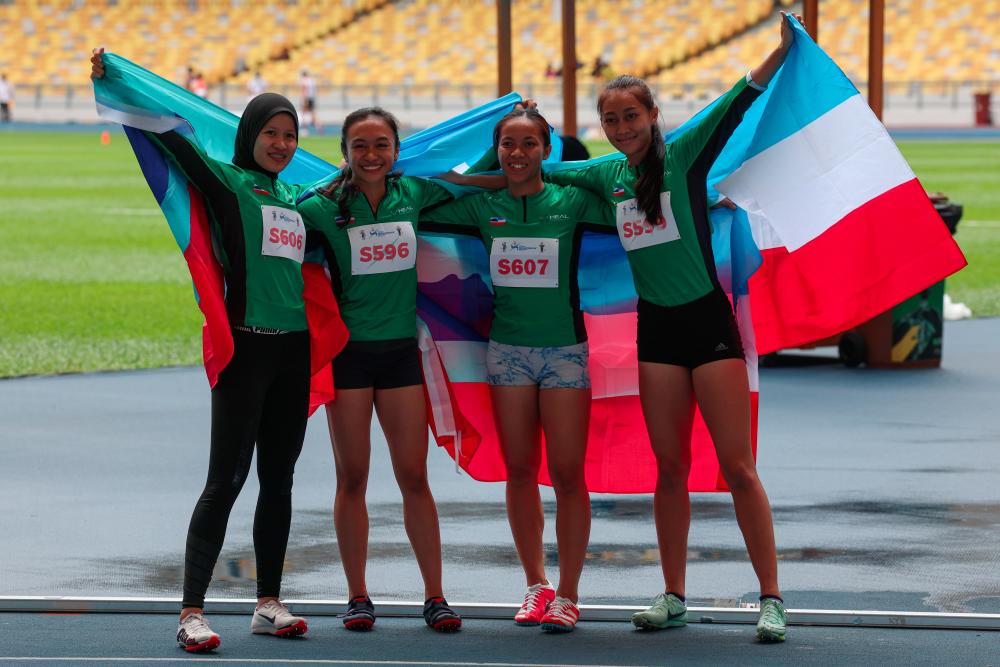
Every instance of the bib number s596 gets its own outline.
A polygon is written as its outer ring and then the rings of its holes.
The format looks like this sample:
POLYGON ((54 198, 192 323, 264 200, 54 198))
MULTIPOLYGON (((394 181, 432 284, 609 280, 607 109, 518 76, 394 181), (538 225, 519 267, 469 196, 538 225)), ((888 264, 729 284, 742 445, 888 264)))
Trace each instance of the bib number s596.
POLYGON ((412 223, 408 221, 401 221, 364 225, 348 229, 348 233, 351 249, 351 267, 352 275, 366 275, 399 271, 411 269, 416 265, 416 238, 412 223))
POLYGON ((305 228, 299 213, 293 210, 274 206, 263 205, 261 209, 263 222, 262 255, 287 258, 301 264, 303 260, 305 245, 305 228))
POLYGON ((670 191, 660 193, 660 200, 662 216, 659 222, 653 226, 647 221, 645 213, 638 205, 637 199, 631 199, 617 204, 617 227, 620 240, 624 249, 629 251, 678 240, 680 236, 670 205, 670 191))
POLYGON ((550 288, 558 287, 558 277, 559 241, 555 238, 528 238, 500 237, 493 239, 490 254, 490 268, 492 281, 495 286, 550 288))

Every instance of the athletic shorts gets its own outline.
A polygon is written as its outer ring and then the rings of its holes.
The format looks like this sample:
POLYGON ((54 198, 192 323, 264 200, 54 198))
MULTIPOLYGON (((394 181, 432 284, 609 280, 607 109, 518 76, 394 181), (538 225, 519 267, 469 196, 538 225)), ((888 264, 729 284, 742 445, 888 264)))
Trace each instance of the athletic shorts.
POLYGON ((423 384, 420 355, 415 337, 381 341, 349 341, 344 348, 334 359, 332 364, 335 389, 358 389, 362 388, 387 389, 423 384))
POLYGON ((660 306, 640 299, 637 308, 638 318, 637 341, 638 361, 651 362, 681 366, 692 369, 704 364, 726 359, 744 359, 744 351, 732 308, 727 296, 720 290, 714 290, 707 295, 686 304, 670 307, 660 306))
POLYGON ((486 360, 488 383, 494 386, 527 386, 536 385, 541 389, 558 388, 590 389, 591 385, 588 367, 589 348, 586 342, 568 346, 536 347, 509 345, 489 340, 486 360))

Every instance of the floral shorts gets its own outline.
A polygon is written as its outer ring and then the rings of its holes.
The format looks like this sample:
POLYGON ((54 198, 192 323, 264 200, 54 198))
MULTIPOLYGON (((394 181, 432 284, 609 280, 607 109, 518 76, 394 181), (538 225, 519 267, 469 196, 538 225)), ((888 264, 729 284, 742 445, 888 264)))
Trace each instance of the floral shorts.
POLYGON ((486 362, 489 385, 497 386, 525 386, 536 385, 541 389, 559 388, 587 389, 591 387, 588 365, 588 346, 586 342, 568 346, 548 347, 534 347, 503 344, 489 340, 486 362))

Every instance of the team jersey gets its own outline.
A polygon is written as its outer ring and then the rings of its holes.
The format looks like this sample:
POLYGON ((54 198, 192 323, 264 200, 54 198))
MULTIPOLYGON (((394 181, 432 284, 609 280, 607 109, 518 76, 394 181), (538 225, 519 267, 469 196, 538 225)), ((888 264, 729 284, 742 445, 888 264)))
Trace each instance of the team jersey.
POLYGON ((635 186, 643 167, 631 167, 625 158, 600 163, 581 169, 546 174, 545 178, 551 182, 579 186, 596 193, 614 206, 618 235, 628 257, 637 293, 644 300, 663 306, 682 305, 704 296, 718 285, 712 251, 707 199, 707 176, 712 165, 752 102, 760 95, 761 89, 752 86, 748 76, 742 79, 694 126, 666 145, 660 201, 663 214, 658 225, 650 225, 636 198, 635 186))
POLYGON ((344 224, 337 202, 339 190, 330 197, 317 193, 300 202, 299 209, 310 228, 310 244, 317 243, 323 247, 330 270, 333 288, 339 304, 341 315, 350 333, 350 341, 374 341, 416 337, 416 268, 418 215, 422 209, 450 199, 452 195, 442 187, 428 180, 403 176, 389 182, 386 193, 377 210, 373 212, 366 197, 360 193, 349 203, 350 219, 344 224))
POLYGON ((482 240, 489 255, 490 275, 494 289, 494 310, 490 339, 503 344, 538 347, 567 346, 586 341, 586 334, 580 309, 577 276, 580 240, 588 222, 598 231, 613 232, 612 210, 597 197, 582 189, 546 184, 541 191, 533 195, 514 197, 506 189, 467 197, 427 211, 421 215, 422 230, 473 234, 482 240))
POLYGON ((182 171, 191 184, 203 194, 211 231, 214 251, 222 267, 225 281, 225 303, 230 324, 298 331, 307 330, 303 291, 302 265, 306 240, 306 228, 295 204, 301 186, 290 185, 261 172, 247 170, 210 158, 191 142, 176 132, 171 131, 161 134, 143 133, 159 146, 182 171))

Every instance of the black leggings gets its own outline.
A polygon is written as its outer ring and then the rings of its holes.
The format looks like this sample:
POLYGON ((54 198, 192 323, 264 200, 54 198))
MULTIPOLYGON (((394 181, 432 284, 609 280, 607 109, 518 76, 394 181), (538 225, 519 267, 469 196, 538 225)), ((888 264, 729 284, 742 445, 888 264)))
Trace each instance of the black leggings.
POLYGON ((255 442, 257 446, 257 471, 260 487, 254 523, 253 536, 257 570, 257 597, 278 596, 291 518, 291 495, 294 467, 301 450, 306 427, 309 399, 309 340, 307 331, 273 335, 245 332, 233 329, 234 356, 221 374, 212 394, 211 450, 207 482, 194 510, 187 536, 182 607, 201 607, 222 546, 231 509, 249 474, 255 442))

